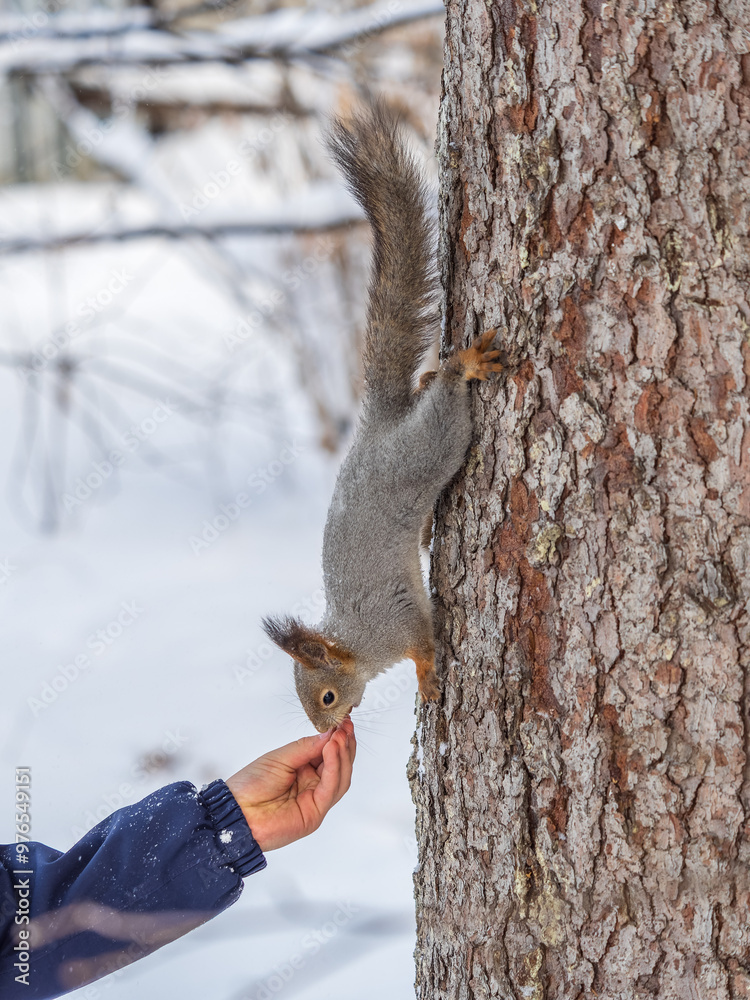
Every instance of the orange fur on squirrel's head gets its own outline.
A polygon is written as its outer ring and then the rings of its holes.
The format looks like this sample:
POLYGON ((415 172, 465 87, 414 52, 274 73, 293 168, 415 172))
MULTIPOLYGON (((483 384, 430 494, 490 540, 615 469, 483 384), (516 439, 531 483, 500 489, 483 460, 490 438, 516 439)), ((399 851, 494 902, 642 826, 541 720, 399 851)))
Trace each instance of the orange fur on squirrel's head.
POLYGON ((357 676, 353 654, 319 632, 292 617, 262 619, 262 627, 270 639, 293 658, 296 689, 306 714, 318 731, 324 732, 339 725, 361 699, 365 684, 357 676))

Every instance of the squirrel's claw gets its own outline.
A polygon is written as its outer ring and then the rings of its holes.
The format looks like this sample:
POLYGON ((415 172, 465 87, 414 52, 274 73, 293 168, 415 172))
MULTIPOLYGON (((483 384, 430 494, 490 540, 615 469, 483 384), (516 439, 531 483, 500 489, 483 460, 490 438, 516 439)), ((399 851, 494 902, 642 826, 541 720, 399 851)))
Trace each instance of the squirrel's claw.
POLYGON ((419 690, 422 702, 439 700, 440 696, 440 688, 435 671, 424 676, 419 679, 419 690))

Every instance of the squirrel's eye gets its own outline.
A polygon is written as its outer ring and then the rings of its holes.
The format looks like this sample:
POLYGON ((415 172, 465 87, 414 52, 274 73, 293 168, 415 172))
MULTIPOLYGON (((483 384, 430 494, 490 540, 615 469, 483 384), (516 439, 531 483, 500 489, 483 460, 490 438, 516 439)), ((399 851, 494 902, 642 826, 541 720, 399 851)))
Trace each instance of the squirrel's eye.
POLYGON ((329 691, 324 694, 322 701, 323 700, 324 705, 329 706, 333 703, 335 699, 335 694, 331 691, 329 691))

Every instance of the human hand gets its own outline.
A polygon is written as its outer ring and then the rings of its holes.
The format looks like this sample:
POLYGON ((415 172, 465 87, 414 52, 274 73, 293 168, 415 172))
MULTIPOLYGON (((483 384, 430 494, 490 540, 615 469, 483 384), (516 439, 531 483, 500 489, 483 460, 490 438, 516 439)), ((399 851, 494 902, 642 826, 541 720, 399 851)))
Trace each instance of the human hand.
POLYGON ((240 806, 255 840, 264 852, 285 846, 315 831, 329 810, 346 792, 350 786, 353 762, 356 752, 356 740, 352 721, 348 716, 337 729, 321 734, 303 738, 264 755, 228 779, 226 783, 240 806))

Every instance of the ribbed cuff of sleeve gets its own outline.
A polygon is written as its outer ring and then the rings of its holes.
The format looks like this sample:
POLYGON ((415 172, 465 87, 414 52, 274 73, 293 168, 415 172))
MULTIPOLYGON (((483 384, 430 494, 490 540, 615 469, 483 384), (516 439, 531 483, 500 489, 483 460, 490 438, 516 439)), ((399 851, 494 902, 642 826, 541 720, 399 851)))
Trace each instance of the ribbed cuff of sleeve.
POLYGON ((227 858, 227 864, 243 878, 266 868, 267 862, 263 853, 253 837, 240 806, 223 780, 216 780, 203 788, 199 795, 215 827, 218 844, 227 858))

